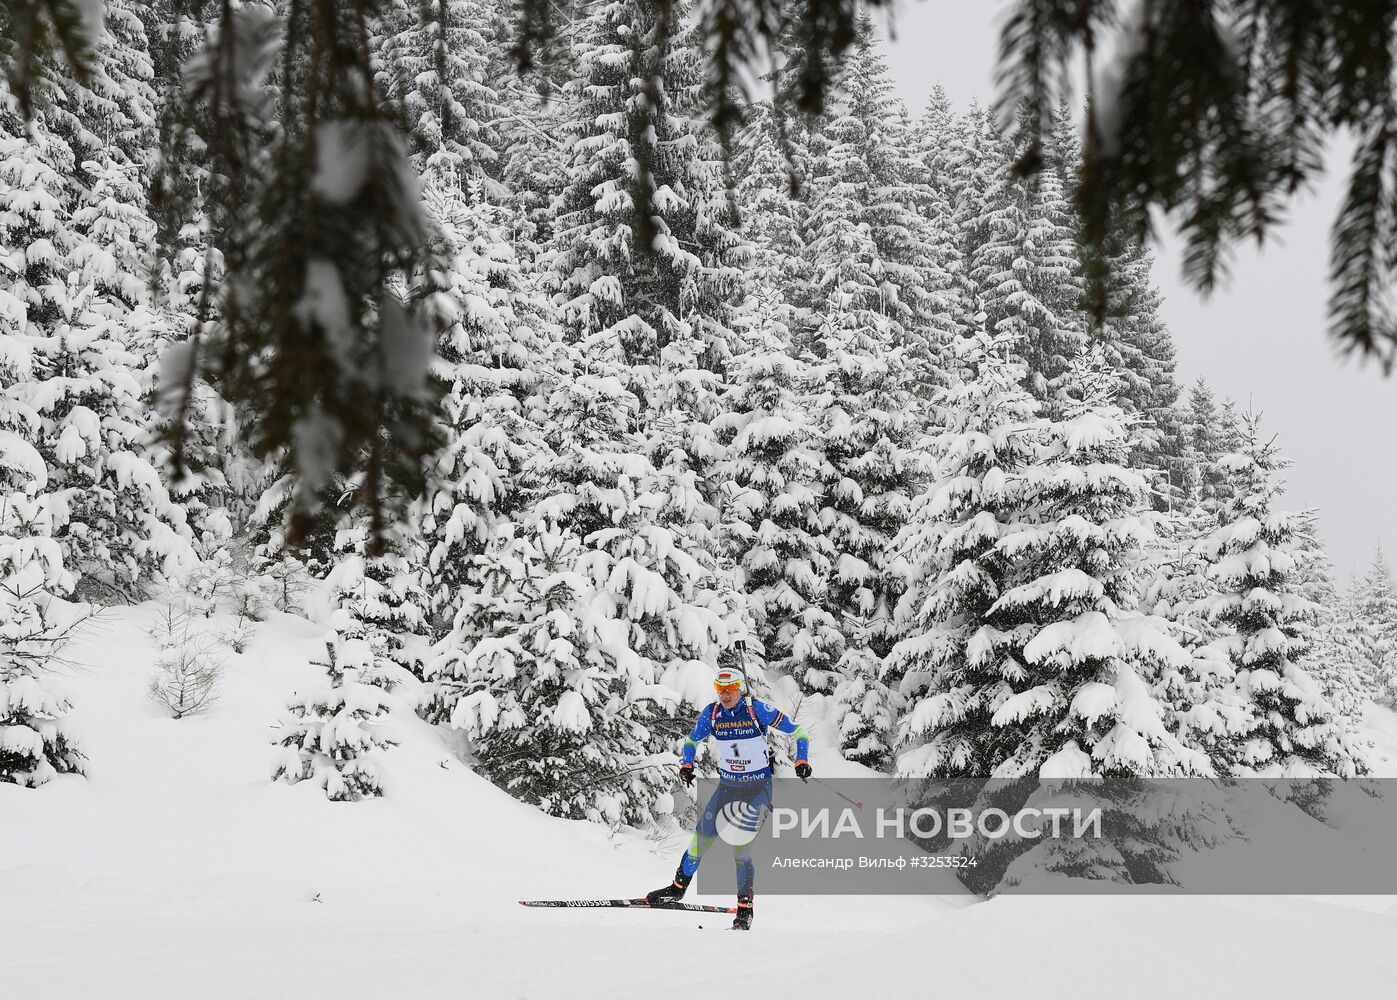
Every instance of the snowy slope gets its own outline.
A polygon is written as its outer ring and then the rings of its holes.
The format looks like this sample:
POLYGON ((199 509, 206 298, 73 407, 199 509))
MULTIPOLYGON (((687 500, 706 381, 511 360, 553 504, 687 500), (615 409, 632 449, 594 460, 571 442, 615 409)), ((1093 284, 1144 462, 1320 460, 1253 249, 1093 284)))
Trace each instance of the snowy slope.
POLYGON ((1397 777, 1397 713, 1386 707, 1370 702, 1366 707, 1364 718, 1364 742, 1371 741, 1372 746, 1363 746, 1374 775, 1384 777, 1397 777))
MULTIPOLYGON (((748 960, 775 993, 798 989, 807 997, 891 994, 1081 996, 1117 989, 1135 996, 1313 997, 1384 992, 1397 975, 1397 913, 1390 900, 1181 898, 1002 898, 974 906, 965 898, 759 896, 755 936, 724 939, 716 952, 692 931, 722 929, 727 918, 675 913, 524 910, 520 897, 636 895, 668 878, 684 837, 611 839, 601 827, 552 819, 508 797, 460 764, 442 735, 398 706, 396 747, 385 760, 390 793, 382 800, 332 805, 313 787, 270 783, 271 727, 296 687, 318 681, 319 626, 285 615, 265 624, 244 656, 231 656, 220 701, 206 718, 170 721, 144 694, 153 654, 143 630, 154 608, 112 609, 71 648, 66 679, 78 705, 71 721, 91 759, 87 779, 62 778, 35 791, 0 785, 0 978, 7 996, 31 998, 297 998, 642 996, 688 988, 715 963, 748 960)), ((1397 715, 1376 707, 1368 720, 1374 741, 1397 761, 1397 715)), ((819 750, 822 704, 808 710, 819 750)), ((856 767, 825 755, 825 774, 856 767)))

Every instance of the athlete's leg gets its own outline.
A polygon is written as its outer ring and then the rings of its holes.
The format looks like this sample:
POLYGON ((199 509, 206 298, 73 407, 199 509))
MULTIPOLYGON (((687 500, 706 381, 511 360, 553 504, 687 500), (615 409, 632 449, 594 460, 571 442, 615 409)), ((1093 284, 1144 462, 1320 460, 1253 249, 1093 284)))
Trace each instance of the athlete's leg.
POLYGON ((677 877, 685 882, 692 878, 700 864, 702 855, 712 844, 717 836, 716 823, 718 812, 727 797, 724 786, 720 785, 708 801, 698 821, 691 843, 681 859, 677 877))
MULTIPOLYGON (((750 898, 753 893, 755 868, 750 853, 750 843, 734 846, 737 886, 737 895, 741 898, 750 898)), ((749 801, 752 807, 758 810, 757 831, 761 829, 772 807, 771 783, 769 780, 759 785, 749 801)))

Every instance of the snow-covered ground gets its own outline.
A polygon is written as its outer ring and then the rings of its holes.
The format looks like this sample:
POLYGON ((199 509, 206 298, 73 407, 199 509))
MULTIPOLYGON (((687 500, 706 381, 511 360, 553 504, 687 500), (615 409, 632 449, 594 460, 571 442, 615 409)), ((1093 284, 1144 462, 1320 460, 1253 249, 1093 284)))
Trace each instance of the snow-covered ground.
MULTIPOLYGON (((396 708, 397 746, 386 758, 388 797, 354 804, 329 804, 317 788, 269 782, 272 727, 295 689, 319 681, 320 626, 285 615, 263 625, 245 655, 230 657, 219 700, 207 717, 172 721, 146 696, 153 647, 143 632, 155 611, 150 605, 108 611, 70 647, 66 680, 77 704, 71 723, 90 759, 87 778, 64 777, 36 790, 0 786, 0 996, 29 999, 208 998, 626 997, 708 989, 712 975, 749 977, 752 990, 813 998, 882 995, 1081 997, 1085 996, 1270 998, 1386 995, 1397 978, 1397 901, 1383 896, 1337 900, 1255 897, 1002 897, 980 904, 965 897, 759 897, 752 935, 695 939, 693 931, 725 929, 728 917, 683 913, 527 910, 516 905, 522 897, 634 896, 668 879, 685 837, 611 839, 601 827, 552 819, 508 797, 460 764, 443 734, 396 708)), ((1379 773, 1397 776, 1397 714, 1373 705, 1366 720, 1379 773)))

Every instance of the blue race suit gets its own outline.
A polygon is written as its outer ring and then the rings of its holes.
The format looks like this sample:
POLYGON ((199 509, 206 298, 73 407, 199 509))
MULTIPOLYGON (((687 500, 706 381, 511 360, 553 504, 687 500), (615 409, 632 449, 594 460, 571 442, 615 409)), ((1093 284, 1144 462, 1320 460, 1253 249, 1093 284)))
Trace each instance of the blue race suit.
MULTIPOLYGON (((740 816, 745 824, 750 819, 753 831, 759 829, 771 807, 772 773, 767 756, 764 730, 770 728, 796 736, 798 761, 808 760, 808 736, 803 728, 778 710, 754 698, 741 700, 731 709, 723 709, 720 703, 712 703, 701 710, 683 749, 683 764, 693 765, 699 742, 711 736, 715 739, 716 761, 719 768, 719 787, 704 807, 693 838, 681 861, 679 874, 685 883, 696 873, 702 854, 718 836, 717 821, 725 806, 731 807, 724 816, 740 816)), ((739 896, 751 896, 755 870, 746 844, 734 845, 739 896)))

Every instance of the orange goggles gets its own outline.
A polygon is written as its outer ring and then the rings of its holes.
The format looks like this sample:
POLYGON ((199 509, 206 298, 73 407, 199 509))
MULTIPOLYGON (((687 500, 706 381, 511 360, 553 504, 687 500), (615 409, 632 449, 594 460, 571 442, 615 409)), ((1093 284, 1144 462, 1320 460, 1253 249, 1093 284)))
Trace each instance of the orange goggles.
POLYGON ((720 684, 715 682, 714 686, 716 691, 720 693, 740 693, 742 687, 741 683, 720 684))

